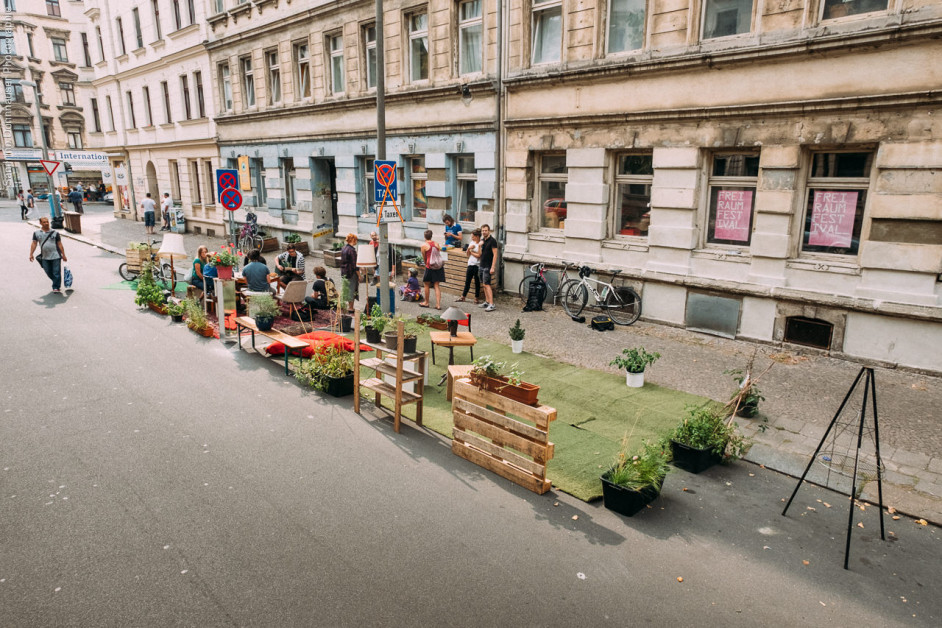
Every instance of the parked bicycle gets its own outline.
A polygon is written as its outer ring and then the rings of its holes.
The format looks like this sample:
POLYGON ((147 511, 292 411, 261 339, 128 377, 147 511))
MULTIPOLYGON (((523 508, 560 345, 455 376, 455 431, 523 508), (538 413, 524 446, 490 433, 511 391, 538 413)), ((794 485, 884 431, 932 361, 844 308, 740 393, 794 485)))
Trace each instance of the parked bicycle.
POLYGON ((562 304, 567 314, 573 317, 579 316, 588 304, 588 298, 590 293, 595 300, 593 306, 608 314, 615 323, 622 325, 630 325, 640 318, 642 306, 641 298, 633 289, 627 286, 616 286, 614 283, 621 270, 612 271, 611 283, 589 278, 594 271, 586 265, 579 269, 579 279, 570 281, 563 296, 562 304))
POLYGON ((123 280, 128 281, 134 281, 140 276, 143 263, 149 261, 153 266, 155 279, 170 282, 173 280, 173 272, 170 264, 160 259, 156 253, 160 246, 160 242, 152 239, 147 243, 151 251, 150 256, 135 262, 137 263, 130 263, 126 261, 120 264, 118 271, 123 280))
POLYGON ((263 239, 260 234, 260 230, 257 224, 257 215, 249 211, 246 215, 246 221, 240 230, 239 241, 239 249, 244 255, 248 255, 251 251, 256 250, 261 251, 263 244, 263 239))
POLYGON ((574 282, 576 280, 568 276, 568 269, 576 267, 567 263, 563 263, 563 268, 559 270, 554 270, 548 269, 544 263, 540 262, 532 265, 529 269, 530 273, 524 276, 518 287, 518 293, 523 303, 527 303, 531 283, 538 277, 542 278, 546 285, 546 293, 544 300, 551 294, 553 306, 557 303, 557 298, 564 294, 570 282, 574 282), (556 274, 556 287, 549 281, 551 277, 550 273, 556 274))

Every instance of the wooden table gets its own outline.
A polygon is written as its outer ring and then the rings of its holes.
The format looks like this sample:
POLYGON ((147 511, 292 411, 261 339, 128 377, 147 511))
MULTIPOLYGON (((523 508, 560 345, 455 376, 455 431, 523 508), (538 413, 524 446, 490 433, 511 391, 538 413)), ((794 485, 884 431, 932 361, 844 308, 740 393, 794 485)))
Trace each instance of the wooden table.
POLYGON ((436 345, 449 348, 449 365, 454 365, 454 360, 453 353, 454 347, 469 347, 471 352, 471 357, 473 362, 473 347, 477 341, 474 335, 469 332, 459 331, 454 337, 447 331, 432 331, 430 334, 432 349, 432 361, 435 365, 435 355, 434 350, 436 345))

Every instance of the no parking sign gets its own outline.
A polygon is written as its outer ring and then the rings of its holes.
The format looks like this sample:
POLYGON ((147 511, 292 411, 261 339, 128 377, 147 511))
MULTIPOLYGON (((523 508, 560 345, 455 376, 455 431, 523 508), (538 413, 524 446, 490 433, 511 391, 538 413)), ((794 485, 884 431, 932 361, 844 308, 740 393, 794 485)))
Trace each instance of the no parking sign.
POLYGON ((235 169, 216 169, 217 194, 220 204, 226 209, 230 211, 234 211, 242 205, 243 200, 242 195, 238 188, 238 171, 235 169))

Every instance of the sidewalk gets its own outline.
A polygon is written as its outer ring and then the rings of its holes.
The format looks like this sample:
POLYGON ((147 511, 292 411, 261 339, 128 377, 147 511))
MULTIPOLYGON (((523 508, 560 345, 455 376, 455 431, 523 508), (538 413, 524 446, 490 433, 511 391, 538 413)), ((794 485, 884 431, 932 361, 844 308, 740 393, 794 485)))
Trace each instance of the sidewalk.
MULTIPOLYGON (((547 306, 544 312, 521 313, 522 304, 515 294, 499 297, 496 312, 486 313, 468 303, 474 335, 509 344, 507 331, 518 317, 526 331, 525 350, 586 367, 615 372, 607 363, 624 348, 641 345, 663 356, 646 374, 646 381, 722 401, 728 399, 735 385, 725 370, 743 368, 758 347, 755 368, 758 373, 773 365, 760 382, 766 400, 760 406, 761 415, 754 419, 737 419, 743 431, 755 441, 746 459, 796 477, 800 476, 862 365, 809 353, 804 355, 774 347, 730 340, 643 321, 602 334, 570 320, 559 306, 547 306)), ((875 368, 881 452, 887 470, 884 479, 884 504, 915 517, 942 524, 942 379, 904 371, 875 368)), ((110 206, 91 205, 82 218, 82 236, 63 232, 63 236, 123 255, 127 242, 145 240, 143 223, 113 218, 110 206)), ((217 249, 225 239, 185 233, 186 251, 192 255, 201 244, 217 249)), ((413 316, 423 311, 415 303, 396 302, 397 308, 413 316)), ((876 481, 869 482, 861 496, 870 501, 877 502, 876 481)), ((809 478, 824 483, 826 470, 816 463, 809 478)), ((19 211, 15 203, 0 201, 2 211, 19 211)), ((320 263, 320 255, 313 251, 306 268, 320 263)), ((455 298, 443 294, 442 306, 449 306, 455 298)), ((266 255, 270 264, 274 261, 274 252, 266 255)))

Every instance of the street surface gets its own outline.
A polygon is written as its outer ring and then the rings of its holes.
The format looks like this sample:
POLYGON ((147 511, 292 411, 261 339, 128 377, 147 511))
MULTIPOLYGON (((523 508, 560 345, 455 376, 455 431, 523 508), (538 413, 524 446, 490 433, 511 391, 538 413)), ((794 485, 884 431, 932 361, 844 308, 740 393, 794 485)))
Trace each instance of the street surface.
POLYGON ((628 519, 554 491, 539 497, 451 454, 447 440, 407 423, 399 435, 387 419, 352 413, 352 400, 330 401, 286 378, 279 364, 208 338, 134 305, 132 291, 103 289, 117 282, 118 255, 65 239, 76 290, 56 296, 38 265, 27 261, 31 232, 14 207, 0 214, 0 248, 7 273, 7 296, 0 304, 5 361, 0 382, 0 623, 4 626, 242 626, 437 625, 604 626, 693 624, 711 626, 938 626, 942 621, 939 529, 887 514, 887 541, 880 540, 877 508, 856 511, 849 572, 842 569, 849 500, 835 493, 805 484, 786 518, 779 514, 796 481, 745 461, 696 476, 674 470, 653 508, 628 519))

